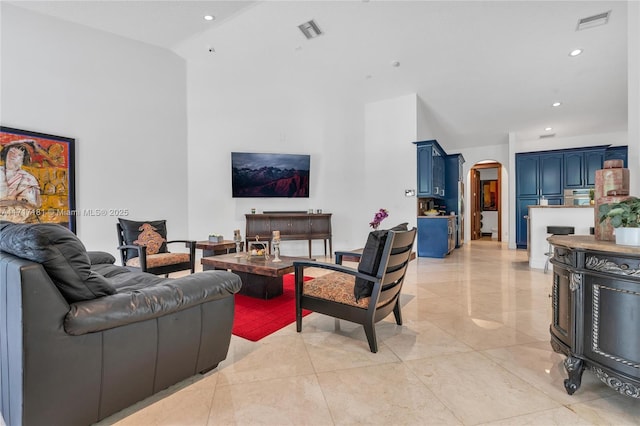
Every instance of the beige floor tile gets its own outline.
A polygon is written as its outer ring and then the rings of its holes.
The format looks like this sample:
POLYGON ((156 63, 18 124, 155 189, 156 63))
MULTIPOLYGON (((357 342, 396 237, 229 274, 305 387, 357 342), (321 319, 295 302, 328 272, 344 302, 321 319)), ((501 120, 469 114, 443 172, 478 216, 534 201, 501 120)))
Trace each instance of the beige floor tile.
POLYGON ((618 394, 611 397, 599 399, 581 403, 569 405, 568 408, 576 413, 581 417, 594 424, 601 425, 613 425, 617 426, 634 425, 640 424, 640 403, 637 399, 618 394))
POLYGON ((315 375, 304 375, 294 377, 280 378, 248 383, 244 383, 217 387, 212 403, 208 426, 237 424, 254 425, 332 425, 332 419, 321 388, 315 375))
MULTIPOLYGON (((311 332, 303 333, 303 338, 311 361, 316 372, 334 371, 366 366, 376 365, 399 361, 398 357, 392 352, 386 344, 378 339, 378 353, 371 353, 363 330, 353 330, 349 332, 311 332)), ((378 323, 377 328, 379 331, 382 325, 378 323)), ((389 327, 397 327, 393 324, 388 324, 389 327)))
POLYGON ((391 335, 387 337, 387 328, 379 330, 378 335, 391 350, 403 361, 431 357, 447 354, 473 351, 472 348, 442 330, 428 321, 419 321, 417 322, 405 320, 403 326, 399 327, 400 332, 395 332, 391 335))
POLYGON ((537 339, 514 329, 498 321, 487 319, 485 314, 481 314, 476 317, 447 317, 430 319, 434 324, 443 330, 469 346, 476 350, 482 350, 492 348, 503 347, 526 343, 535 342, 537 339))
POLYGON ((548 342, 550 339, 549 326, 552 314, 550 305, 549 307, 537 310, 525 310, 506 312, 496 312, 487 314, 487 318, 499 322, 528 335, 534 337, 538 340, 548 342))
POLYGON ((246 341, 236 343, 233 347, 234 352, 230 358, 234 361, 227 360, 219 371, 218 384, 222 385, 249 382, 309 374, 314 373, 304 342, 299 335, 273 336, 269 339, 258 343, 246 341))
POLYGON ((567 376, 563 364, 565 356, 554 352, 548 342, 540 342, 536 343, 520 345, 504 348, 492 349, 481 352, 494 361, 547 395, 555 401, 565 405, 597 399, 615 394, 615 392, 604 384, 588 371, 584 371, 581 388, 572 395, 567 394, 563 384, 567 376))
POLYGON ((348 370, 318 374, 318 378, 334 421, 335 425, 350 424, 411 425, 435 425, 439 424, 456 425, 461 423, 410 370, 400 363, 392 363, 384 365, 365 367, 348 370))
POLYGON ((558 404, 524 381, 477 352, 472 352, 410 361, 405 363, 453 413, 467 425, 498 420, 558 407, 558 404))
POLYGON ((534 413, 481 424, 481 426, 575 426, 587 426, 592 424, 565 407, 553 409, 534 413))

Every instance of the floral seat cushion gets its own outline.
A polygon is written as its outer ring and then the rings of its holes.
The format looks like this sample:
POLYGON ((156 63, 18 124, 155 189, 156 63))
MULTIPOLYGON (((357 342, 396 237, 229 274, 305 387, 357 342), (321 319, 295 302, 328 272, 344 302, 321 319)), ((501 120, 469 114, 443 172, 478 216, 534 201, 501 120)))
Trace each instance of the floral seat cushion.
POLYGON ((354 293, 355 277, 350 275, 339 272, 332 272, 304 282, 303 291, 304 295, 321 299, 334 301, 340 303, 357 307, 367 309, 370 301, 370 297, 362 297, 357 302, 354 293))
MULTIPOLYGON (((159 253, 155 254, 147 255, 146 259, 147 268, 153 268, 167 265, 171 265, 190 261, 190 255, 187 253, 159 253)), ((134 257, 126 261, 127 266, 140 268, 140 261, 139 257, 134 257)))

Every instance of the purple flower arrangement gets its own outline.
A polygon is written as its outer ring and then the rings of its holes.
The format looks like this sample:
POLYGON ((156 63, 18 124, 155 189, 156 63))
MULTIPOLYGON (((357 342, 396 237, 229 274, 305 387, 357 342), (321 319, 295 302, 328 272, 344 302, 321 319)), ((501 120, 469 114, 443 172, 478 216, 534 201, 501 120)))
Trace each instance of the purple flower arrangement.
POLYGON ((381 209, 374 215, 374 219, 369 224, 373 229, 377 229, 382 221, 387 217, 388 217, 388 211, 385 209, 381 209))

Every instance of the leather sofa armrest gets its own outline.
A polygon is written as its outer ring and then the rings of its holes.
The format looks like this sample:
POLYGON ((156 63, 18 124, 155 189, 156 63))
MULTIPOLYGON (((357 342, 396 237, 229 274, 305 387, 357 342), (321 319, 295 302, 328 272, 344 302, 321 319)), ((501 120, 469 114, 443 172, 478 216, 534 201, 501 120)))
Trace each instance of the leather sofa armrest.
POLYGON ((104 264, 114 264, 116 260, 114 256, 109 253, 102 251, 86 251, 89 258, 91 265, 104 264))
POLYGON ((100 331, 155 318, 191 307, 206 302, 230 297, 239 290, 242 284, 239 276, 227 271, 205 271, 174 279, 168 279, 155 285, 133 291, 128 291, 87 301, 73 303, 64 320, 64 328, 67 333, 73 335, 80 335, 100 331))

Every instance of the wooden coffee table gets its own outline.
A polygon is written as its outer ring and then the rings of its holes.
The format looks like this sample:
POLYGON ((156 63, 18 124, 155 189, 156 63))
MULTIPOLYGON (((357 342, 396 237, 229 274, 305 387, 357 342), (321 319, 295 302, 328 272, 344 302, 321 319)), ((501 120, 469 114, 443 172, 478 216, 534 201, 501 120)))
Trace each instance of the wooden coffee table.
POLYGON ((309 261, 309 258, 305 258, 285 256, 280 256, 281 262, 273 262, 273 255, 268 261, 263 257, 255 257, 247 258, 246 253, 242 253, 242 257, 236 257, 236 254, 228 254, 206 257, 202 257, 201 262, 204 270, 210 270, 214 269, 223 270, 229 270, 239 275, 242 281, 242 286, 239 293, 245 295, 264 299, 268 299, 279 296, 283 294, 283 289, 282 276, 294 271, 293 262, 298 260, 303 261, 309 261))

